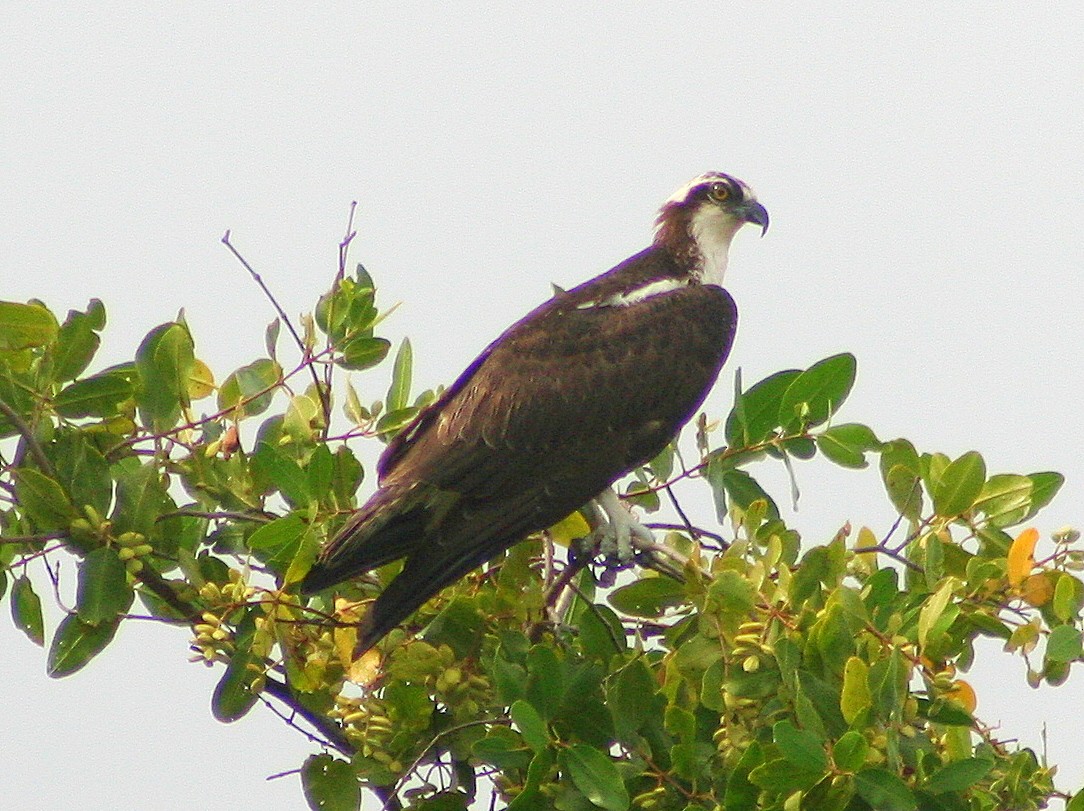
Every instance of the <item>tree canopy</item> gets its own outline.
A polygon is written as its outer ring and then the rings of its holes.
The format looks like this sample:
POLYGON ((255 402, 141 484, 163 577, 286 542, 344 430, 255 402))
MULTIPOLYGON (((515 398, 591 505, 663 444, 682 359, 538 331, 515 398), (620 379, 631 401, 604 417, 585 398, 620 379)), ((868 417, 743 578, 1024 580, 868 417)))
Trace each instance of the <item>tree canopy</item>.
POLYGON ((1027 662, 1028 683, 1061 684, 1081 656, 1082 550, 1075 529, 1039 531, 1034 520, 1063 484, 1057 472, 991 472, 975 450, 953 459, 842 419, 857 369, 853 355, 841 354, 737 388, 729 415, 703 415, 694 423, 696 459, 675 444, 622 483, 623 498, 651 516, 669 502, 680 520, 656 523, 657 550, 624 573, 592 557, 585 518, 576 513, 447 589, 360 660, 352 661, 357 618, 399 566, 395 562, 326 596, 303 600, 295 592, 321 544, 347 519, 367 471, 354 451, 363 442, 386 442, 435 397, 435 392, 412 393, 412 346, 380 338, 375 284, 362 266, 347 274, 346 240, 333 286, 296 325, 282 310, 266 331, 266 354, 220 378, 202 361, 183 315, 148 332, 127 364, 94 368, 107 311, 99 300, 61 320, 41 302, 0 302, 0 589, 16 626, 46 653, 47 674, 57 679, 77 673, 110 643, 121 623, 145 616, 186 629, 193 659, 222 670, 211 704, 218 721, 235 722, 263 701, 312 741, 313 755, 299 767, 303 791, 313 809, 355 809, 369 790, 389 808, 460 809, 497 793, 496 804, 514 809, 703 809, 1029 809, 1061 796, 1077 811, 1084 803, 1053 787, 1054 768, 1030 750, 1005 743, 976 714, 976 692, 964 678, 981 636, 997 639, 1027 662), (879 477, 898 517, 891 527, 843 527, 833 538, 803 540, 750 470, 765 458, 786 465, 815 456, 879 477), (359 394, 350 374, 390 363, 392 385, 379 401, 359 394), (715 514, 683 511, 674 485, 709 487, 715 514), (45 628, 41 599, 57 599, 65 614, 57 628, 45 628), (77 561, 77 583, 59 584, 54 563, 63 556, 77 561))

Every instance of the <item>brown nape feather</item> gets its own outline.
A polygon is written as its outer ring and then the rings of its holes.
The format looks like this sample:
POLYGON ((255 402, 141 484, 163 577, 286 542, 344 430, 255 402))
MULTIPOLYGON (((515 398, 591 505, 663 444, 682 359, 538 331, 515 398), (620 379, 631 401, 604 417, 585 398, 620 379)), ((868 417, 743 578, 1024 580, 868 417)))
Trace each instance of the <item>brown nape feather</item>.
POLYGON ((692 206, 671 201, 662 208, 656 221, 655 244, 666 249, 680 266, 687 267, 694 261, 697 247, 690 239, 689 228, 693 210, 692 206))

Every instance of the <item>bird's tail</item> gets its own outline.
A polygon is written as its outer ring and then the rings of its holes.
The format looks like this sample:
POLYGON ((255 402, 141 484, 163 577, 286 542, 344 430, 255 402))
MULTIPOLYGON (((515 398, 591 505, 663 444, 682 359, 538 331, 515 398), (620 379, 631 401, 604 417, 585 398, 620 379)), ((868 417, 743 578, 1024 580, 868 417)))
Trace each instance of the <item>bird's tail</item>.
POLYGON ((321 551, 319 558, 299 585, 301 595, 310 595, 410 554, 424 533, 430 512, 422 505, 403 497, 404 493, 383 489, 377 492, 321 551))

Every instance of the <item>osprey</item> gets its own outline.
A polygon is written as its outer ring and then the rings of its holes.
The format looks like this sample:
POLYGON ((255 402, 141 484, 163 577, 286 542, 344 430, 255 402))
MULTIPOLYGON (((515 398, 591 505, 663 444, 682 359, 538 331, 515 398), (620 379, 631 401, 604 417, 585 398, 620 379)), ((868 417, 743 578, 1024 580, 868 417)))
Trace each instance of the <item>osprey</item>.
POLYGON ((447 390, 392 441, 378 461, 379 488, 324 548, 299 588, 309 595, 403 557, 404 567, 373 603, 359 628, 358 654, 368 649, 437 592, 532 533, 543 530, 593 501, 606 514, 623 558, 630 556, 630 537, 643 533, 609 487, 620 477, 658 455, 705 400, 733 344, 737 315, 733 299, 721 286, 732 238, 746 222, 768 228, 769 216, 745 182, 712 171, 681 187, 660 209, 654 243, 607 272, 568 291, 559 291, 493 341, 447 390))

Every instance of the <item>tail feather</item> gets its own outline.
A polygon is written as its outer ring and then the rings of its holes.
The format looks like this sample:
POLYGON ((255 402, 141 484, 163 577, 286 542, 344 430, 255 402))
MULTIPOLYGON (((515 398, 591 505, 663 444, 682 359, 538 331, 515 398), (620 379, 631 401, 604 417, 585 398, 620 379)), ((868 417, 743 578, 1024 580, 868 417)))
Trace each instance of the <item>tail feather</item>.
POLYGON ((402 570, 384 589, 371 606, 360 624, 355 656, 361 655, 443 589, 491 559, 542 526, 548 526, 552 521, 539 522, 538 513, 528 510, 504 513, 493 510, 485 514, 476 514, 469 519, 461 515, 448 524, 454 528, 454 534, 425 538, 408 557, 402 570))
POLYGON ((309 595, 357 576, 392 561, 409 555, 425 532, 429 511, 421 504, 404 510, 402 499, 396 494, 378 491, 370 501, 346 524, 335 538, 323 549, 319 558, 300 584, 301 595, 309 595))

